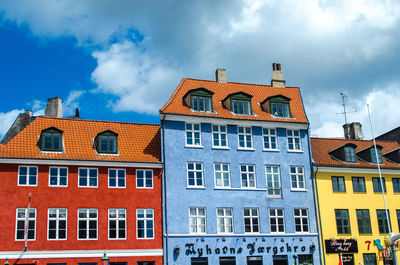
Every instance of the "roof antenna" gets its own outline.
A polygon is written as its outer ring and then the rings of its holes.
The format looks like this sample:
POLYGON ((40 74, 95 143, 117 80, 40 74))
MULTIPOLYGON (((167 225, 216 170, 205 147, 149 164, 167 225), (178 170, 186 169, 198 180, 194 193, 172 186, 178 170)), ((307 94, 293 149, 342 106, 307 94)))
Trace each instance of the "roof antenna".
POLYGON ((344 116, 345 124, 347 124, 347 114, 349 113, 353 113, 357 112, 357 110, 351 111, 350 112, 346 111, 345 99, 347 96, 343 93, 341 92, 340 94, 342 98, 342 105, 343 109, 342 112, 338 113, 335 114, 340 114, 344 116))

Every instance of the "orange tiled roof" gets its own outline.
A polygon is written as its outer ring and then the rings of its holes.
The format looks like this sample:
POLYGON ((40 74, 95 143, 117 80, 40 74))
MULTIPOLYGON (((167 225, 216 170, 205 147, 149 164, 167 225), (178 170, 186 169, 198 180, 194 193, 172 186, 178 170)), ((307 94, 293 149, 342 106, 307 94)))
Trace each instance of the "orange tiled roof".
MULTIPOLYGON (((342 167, 365 168, 377 168, 377 165, 357 159, 357 163, 351 163, 340 161, 332 157, 329 153, 331 151, 350 143, 357 145, 356 152, 358 152, 374 145, 372 140, 354 140, 346 139, 324 138, 313 138, 312 136, 311 140, 312 156, 315 163, 319 166, 338 166, 342 167)), ((382 154, 384 154, 394 150, 400 148, 400 144, 394 141, 376 141, 376 144, 383 147, 382 154)), ((383 157, 383 164, 381 164, 381 168, 393 168, 400 169, 400 164, 393 163, 383 157)))
POLYGON ((103 161, 126 162, 136 162, 155 163, 160 162, 161 154, 160 125, 141 124, 117 122, 54 118, 39 116, 9 142, 0 148, 0 158, 50 159, 71 160, 103 161), (41 152, 38 145, 38 141, 41 131, 50 127, 55 127, 63 132, 63 152, 41 152), (97 154, 94 145, 94 138, 100 133, 107 130, 110 130, 118 134, 118 155, 110 154, 97 154))
POLYGON ((251 120, 274 121, 296 123, 309 123, 304 110, 299 87, 291 87, 279 88, 266 85, 249 84, 228 82, 229 83, 220 83, 215 81, 211 81, 183 78, 175 91, 167 103, 161 108, 160 113, 167 114, 173 114, 194 116, 213 117, 234 119, 241 120, 251 120), (187 92, 193 89, 201 88, 201 87, 214 92, 213 99, 213 110, 217 113, 194 112, 183 103, 183 98, 187 92), (291 99, 290 103, 291 113, 294 118, 275 118, 265 111, 264 111, 259 103, 263 102, 267 98, 276 95, 282 95, 291 99), (252 96, 251 100, 252 110, 255 115, 235 115, 228 109, 224 108, 221 101, 229 95, 238 92, 244 92, 252 96))

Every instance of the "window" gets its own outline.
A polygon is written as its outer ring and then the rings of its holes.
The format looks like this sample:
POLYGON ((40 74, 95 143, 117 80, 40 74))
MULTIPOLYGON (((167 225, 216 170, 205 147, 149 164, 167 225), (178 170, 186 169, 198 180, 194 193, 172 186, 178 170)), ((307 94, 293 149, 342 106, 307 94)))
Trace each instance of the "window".
POLYGON ((186 133, 186 145, 189 146, 201 146, 201 129, 200 124, 185 123, 186 133))
POLYGON ((263 128, 263 144, 264 150, 278 150, 277 141, 277 134, 276 129, 273 129, 263 128))
POLYGON ((155 262, 153 261, 139 261, 138 260, 137 265, 155 265, 155 262))
POLYGON ((310 265, 314 264, 313 261, 313 255, 311 254, 299 254, 298 257, 298 265, 310 265))
POLYGON ((332 176, 332 184, 333 192, 346 192, 345 185, 344 177, 332 176))
POLYGON ((336 224, 337 228, 337 233, 340 234, 351 234, 349 216, 349 214, 347 209, 335 209, 336 224))
POLYGON ((399 232, 400 230, 400 210, 396 210, 396 212, 398 224, 399 232))
POLYGON ((48 239, 51 240, 63 240, 67 238, 67 209, 65 208, 49 208, 48 211, 48 239))
POLYGON ((107 131, 100 133, 96 138, 96 142, 97 152, 100 153, 114 154, 118 153, 117 146, 117 134, 111 131, 107 131))
POLYGON ((188 187, 194 188, 199 187, 204 187, 203 178, 203 164, 199 162, 188 162, 187 165, 187 171, 188 183, 187 181, 188 187))
POLYGON ((49 186, 67 186, 68 184, 68 168, 64 167, 50 167, 49 172, 49 186))
POLYGON ((289 118, 291 117, 290 112, 290 108, 288 103, 281 102, 277 102, 271 101, 270 106, 271 110, 271 114, 276 117, 280 117, 289 118))
POLYGON ((345 148, 344 146, 345 157, 345 161, 348 162, 356 162, 356 156, 355 149, 353 147, 347 146, 345 148))
POLYGON ((236 257, 220 257, 219 260, 219 265, 236 265, 236 257))
POLYGON ((366 192, 365 181, 364 177, 352 177, 353 191, 354 192, 366 192))
POLYGON ((266 173, 267 189, 267 193, 268 197, 275 197, 280 198, 281 196, 280 174, 279 166, 265 166, 266 173))
POLYGON ((283 233, 285 232, 284 223, 284 210, 280 208, 271 208, 273 209, 269 209, 270 221, 270 225, 271 233, 283 233))
POLYGON ((37 182, 38 168, 35 166, 19 166, 18 175, 18 185, 21 186, 37 186, 37 182))
POLYGON ((78 239, 97 239, 98 219, 98 209, 78 209, 78 239))
POLYGON ((153 239, 154 237, 154 218, 153 209, 137 209, 137 238, 140 239, 153 239))
POLYGON ((372 234, 371 227, 370 217, 369 210, 367 209, 357 209, 356 212, 358 226, 359 234, 372 234))
POLYGON ((379 229, 379 233, 382 234, 388 234, 389 232, 390 218, 390 214, 388 209, 387 212, 389 216, 389 223, 388 225, 388 220, 386 215, 386 211, 384 210, 376 210, 377 214, 378 225, 379 229))
POLYGON ((243 115, 250 115, 252 114, 251 107, 251 101, 249 100, 241 100, 233 99, 231 100, 232 108, 233 109, 231 109, 234 114, 243 115))
POLYGON ((252 141, 252 131, 251 127, 244 127, 238 126, 238 135, 239 145, 239 149, 249 149, 253 148, 252 141))
POLYGON ((192 93, 191 94, 191 106, 192 110, 202 112, 212 112, 212 98, 208 95, 199 92, 194 92, 192 93))
POLYGON ((295 229, 296 233, 307 233, 309 232, 308 217, 308 210, 306 209, 294 209, 294 213, 295 229))
POLYGON ((256 208, 244 208, 244 229, 245 233, 259 233, 259 224, 258 209, 256 208))
POLYGON ((291 186, 292 190, 305 190, 304 173, 304 168, 300 166, 291 166, 290 169, 291 186))
POLYGON ((377 265, 376 254, 372 253, 370 254, 363 254, 363 257, 364 265, 377 265))
POLYGON ((301 144, 300 131, 298 130, 287 130, 288 149, 290 151, 301 151, 301 144))
POLYGON ((25 238, 25 230, 27 231, 27 235, 26 236, 28 240, 35 240, 36 232, 36 209, 34 208, 30 208, 28 218, 27 217, 28 208, 17 208, 16 217, 16 240, 24 240, 25 238), (27 226, 25 229, 26 223, 27 220, 28 222, 27 226))
MULTIPOLYGON (((371 162, 376 164, 377 162, 377 156, 376 158, 375 148, 371 148, 370 150, 371 158, 371 162)), ((381 165, 383 162, 382 154, 381 149, 378 149, 377 147, 376 151, 377 149, 378 160, 381 165)))
POLYGON ((393 190, 394 193, 400 193, 400 178, 392 178, 393 190))
POLYGON ((246 257, 247 261, 246 265, 261 265, 263 264, 262 260, 263 260, 262 256, 248 256, 246 257))
POLYGON ((113 187, 124 188, 126 184, 125 183, 125 169, 109 169, 108 171, 109 183, 108 187, 113 187))
POLYGON ((79 187, 97 187, 98 183, 98 169, 96 168, 79 168, 78 172, 79 176, 79 187))
POLYGON ((126 233, 126 210, 124 209, 109 209, 109 222, 108 227, 109 231, 108 235, 109 239, 125 239, 127 238, 126 233))
POLYGON ((218 234, 229 234, 233 233, 233 213, 231 208, 217 208, 217 226, 218 234))
POLYGON ((376 192, 382 192, 382 186, 383 184, 384 192, 386 192, 386 187, 385 180, 382 176, 382 184, 381 186, 380 178, 372 178, 373 186, 373 191, 376 192))
POLYGON ((189 226, 190 234, 205 234, 206 232, 206 209, 204 208, 200 208, 192 207, 190 208, 189 209, 189 226))
POLYGON ((153 188, 153 170, 136 170, 136 187, 139 188, 153 188))
POLYGON ((215 185, 216 187, 221 188, 225 188, 230 187, 230 177, 229 164, 217 163, 214 164, 215 185))
POLYGON ((44 151, 53 151, 57 152, 62 151, 62 131, 59 130, 55 128, 45 129, 41 134, 40 140, 41 142, 41 150, 44 151))
POLYGON ((227 126, 221 125, 212 125, 212 133, 213 143, 213 147, 217 148, 221 148, 228 147, 227 130, 227 126))
POLYGON ((241 184, 242 188, 254 188, 256 187, 255 170, 255 166, 253 165, 241 165, 240 168, 241 184))
POLYGON ((191 265, 208 265, 208 258, 206 257, 202 257, 198 258, 192 257, 191 260, 191 265))

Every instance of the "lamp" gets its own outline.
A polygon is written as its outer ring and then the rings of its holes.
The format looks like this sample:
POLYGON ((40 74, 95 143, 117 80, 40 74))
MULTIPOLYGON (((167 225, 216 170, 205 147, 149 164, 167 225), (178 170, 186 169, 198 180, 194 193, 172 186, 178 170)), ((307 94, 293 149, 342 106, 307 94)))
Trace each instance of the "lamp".
POLYGON ((225 237, 223 237, 222 240, 224 243, 226 241, 225 237))
POLYGON ((9 265, 8 258, 6 258, 4 265, 9 265))
POLYGON ((180 251, 180 248, 177 244, 174 249, 175 250, 173 250, 175 255, 179 255, 180 251))
POLYGON ((105 250, 102 258, 101 260, 102 264, 103 265, 108 265, 109 263, 109 259, 106 255, 106 251, 105 250))
POLYGON ((310 246, 310 250, 313 251, 314 251, 316 247, 314 242, 312 242, 312 244, 310 246))
POLYGON ((205 241, 203 237, 201 238, 201 242, 204 242, 205 241))

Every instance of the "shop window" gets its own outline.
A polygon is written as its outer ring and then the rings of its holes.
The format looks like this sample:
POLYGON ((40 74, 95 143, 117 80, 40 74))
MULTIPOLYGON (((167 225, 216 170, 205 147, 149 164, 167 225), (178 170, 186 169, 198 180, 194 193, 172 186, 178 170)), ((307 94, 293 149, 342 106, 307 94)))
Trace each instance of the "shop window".
POLYGON ((220 257, 219 259, 220 263, 218 264, 223 265, 236 265, 236 258, 234 257, 220 257))
POLYGON ((369 254, 363 254, 363 259, 364 265, 377 265, 376 254, 372 253, 367 253, 369 254))
POLYGON ((208 258, 206 257, 202 257, 198 258, 191 258, 191 265, 208 265, 208 258))
POLYGON ((247 259, 247 265, 261 265, 263 264, 262 260, 262 256, 248 256, 247 259))
POLYGON ((274 255, 273 258, 273 265, 288 265, 288 256, 286 255, 274 255))
POLYGON ((308 254, 304 254, 306 255, 298 255, 298 265, 312 265, 313 263, 313 256, 308 254))
POLYGON ((141 261, 136 264, 138 265, 155 265, 155 262, 153 261, 141 261))

